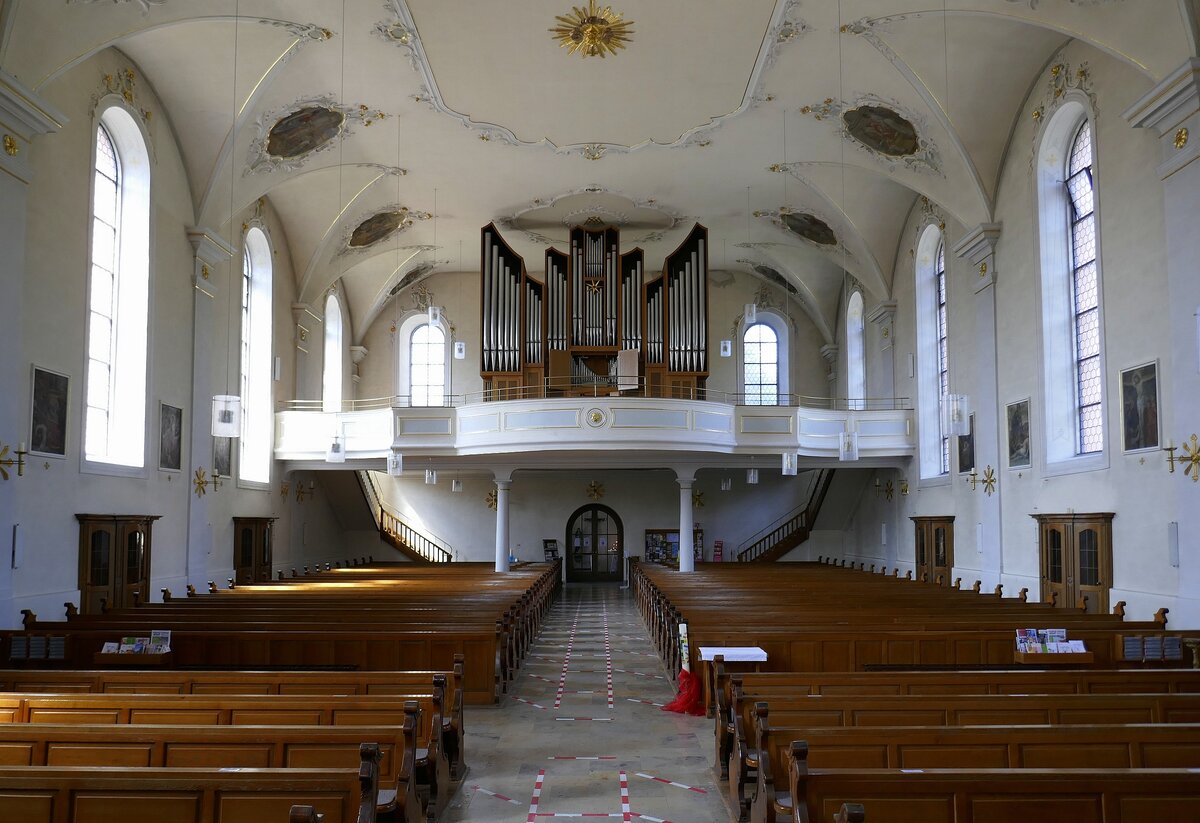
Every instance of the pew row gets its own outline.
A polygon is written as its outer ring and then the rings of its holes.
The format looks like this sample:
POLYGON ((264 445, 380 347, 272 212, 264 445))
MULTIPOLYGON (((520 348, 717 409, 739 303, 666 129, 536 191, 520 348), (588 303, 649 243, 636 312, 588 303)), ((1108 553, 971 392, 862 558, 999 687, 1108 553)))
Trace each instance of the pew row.
POLYGON ((183 694, 206 695, 345 695, 390 696, 428 692, 434 700, 433 709, 442 715, 443 730, 441 743, 449 762, 451 779, 460 781, 466 772, 463 716, 463 659, 458 655, 450 672, 418 671, 379 672, 301 671, 277 672, 249 671, 196 671, 14 670, 0 671, 0 691, 31 693, 183 694))
POLYGON ((1200 771, 1189 769, 1081 769, 1069 770, 1023 769, 820 770, 807 768, 804 741, 798 741, 789 758, 788 795, 779 800, 792 811, 763 819, 815 823, 832 819, 844 803, 861 804, 865 820, 892 823, 1052 823, 1178 823, 1194 820, 1200 801, 1200 771))
MULTIPOLYGON (((26 766, 75 767, 94 766, 142 768, 305 769, 355 769, 359 764, 363 730, 354 728, 298 726, 53 725, 49 724, 0 724, 0 767, 26 766)), ((427 817, 415 783, 415 716, 407 718, 403 726, 380 726, 370 730, 379 749, 377 811, 401 823, 424 823, 427 817)))
POLYGON ((259 823, 286 819, 295 804, 309 805, 324 817, 324 823, 376 823, 379 749, 369 744, 362 744, 358 769, 210 769, 95 767, 0 767, 0 820, 28 823, 157 823, 184 820, 200 823, 259 823))

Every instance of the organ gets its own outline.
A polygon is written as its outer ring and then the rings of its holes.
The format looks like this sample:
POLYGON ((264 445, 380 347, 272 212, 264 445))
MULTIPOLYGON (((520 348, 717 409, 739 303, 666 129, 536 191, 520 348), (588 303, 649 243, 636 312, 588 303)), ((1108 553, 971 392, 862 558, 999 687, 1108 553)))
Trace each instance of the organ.
POLYGON ((481 373, 489 399, 626 392, 680 398, 702 398, 708 371, 708 231, 697 223, 678 248, 666 258, 660 275, 648 278, 641 248, 621 254, 619 229, 609 226, 576 226, 570 230, 568 251, 549 248, 545 255, 544 279, 540 281, 529 275, 523 259, 505 241, 493 223, 481 231, 481 373))

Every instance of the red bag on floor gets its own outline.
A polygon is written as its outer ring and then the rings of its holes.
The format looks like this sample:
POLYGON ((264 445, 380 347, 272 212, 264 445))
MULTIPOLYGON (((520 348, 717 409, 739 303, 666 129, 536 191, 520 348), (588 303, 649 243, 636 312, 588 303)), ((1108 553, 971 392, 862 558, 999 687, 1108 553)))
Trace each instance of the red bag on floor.
POLYGON ((678 681, 678 693, 674 700, 662 707, 662 710, 686 714, 694 716, 704 716, 706 712, 703 702, 701 684, 698 677, 692 674, 686 667, 680 670, 678 681))

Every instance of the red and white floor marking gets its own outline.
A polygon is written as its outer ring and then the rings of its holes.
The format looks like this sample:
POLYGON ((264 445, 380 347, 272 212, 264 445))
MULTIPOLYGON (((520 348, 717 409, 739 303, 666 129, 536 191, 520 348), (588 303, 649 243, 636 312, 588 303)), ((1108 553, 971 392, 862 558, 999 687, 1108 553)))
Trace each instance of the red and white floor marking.
POLYGON ((545 770, 541 769, 538 773, 533 791, 527 819, 527 823, 535 823, 537 818, 538 810, 545 774, 545 770))
POLYGON ((589 761, 610 760, 614 760, 618 759, 617 756, 549 756, 547 760, 576 760, 589 761))
POLYGON ((604 633, 605 665, 606 673, 607 705, 609 709, 614 708, 612 650, 610 641, 608 623, 607 606, 605 606, 602 615, 602 621, 604 633))
POLYGON ((701 794, 707 794, 707 790, 697 787, 691 786, 643 773, 636 773, 636 776, 676 787, 701 794))
POLYGON ((624 823, 630 823, 631 819, 630 802, 628 779, 627 773, 623 770, 619 771, 620 779, 621 800, 623 819, 624 823))
POLYGON ((652 706, 657 707, 663 707, 665 704, 648 700, 629 698, 625 698, 629 702, 633 702, 652 706))
POLYGON ((521 805, 520 801, 514 799, 478 786, 474 786, 474 791, 514 805, 521 805))
POLYGON ((579 619, 579 609, 577 609, 572 624, 566 647, 565 654, 562 663, 562 668, 558 685, 554 706, 555 710, 561 706, 571 656, 579 619))
POLYGON ((533 707, 540 710, 545 710, 545 707, 529 700, 519 697, 512 695, 512 699, 516 701, 533 707))
POLYGON ((614 720, 610 717, 556 717, 555 721, 584 721, 607 722, 614 720))

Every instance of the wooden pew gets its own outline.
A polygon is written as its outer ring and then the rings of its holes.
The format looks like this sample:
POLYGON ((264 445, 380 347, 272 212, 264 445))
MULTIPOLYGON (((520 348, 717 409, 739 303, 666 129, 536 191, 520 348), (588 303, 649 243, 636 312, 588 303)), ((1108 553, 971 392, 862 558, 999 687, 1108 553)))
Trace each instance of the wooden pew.
POLYGON ((1200 768, 1200 724, 1069 725, 1065 726, 860 727, 854 728, 777 727, 770 723, 767 704, 760 703, 756 712, 756 750, 760 752, 755 794, 751 805, 750 820, 772 820, 771 813, 786 816, 785 804, 778 799, 788 791, 784 781, 793 742, 802 738, 808 745, 808 766, 827 769, 851 768, 910 769, 941 768, 1061 768, 1200 768))
POLYGON ((27 823, 153 823, 182 820, 198 823, 261 823, 272 820, 284 820, 295 804, 309 805, 324 816, 324 823, 375 823, 378 787, 378 748, 362 744, 359 769, 131 769, 120 767, 0 767, 0 820, 27 823))
MULTIPOLYGON (((57 767, 105 766, 131 768, 223 768, 227 769, 354 768, 359 764, 363 730, 350 728, 299 726, 184 726, 162 725, 113 726, 22 724, 0 724, 0 767, 22 766, 57 767)), ((404 726, 372 728, 379 749, 377 805, 379 814, 389 814, 400 823, 423 823, 427 817, 418 796, 415 775, 415 716, 406 718, 404 726)))
POLYGON ((1200 801, 1200 771, 1185 769, 1102 769, 1058 770, 1036 769, 819 770, 806 768, 806 747, 798 740, 789 761, 788 798, 795 807, 792 814, 764 820, 827 821, 847 802, 862 804, 866 820, 893 823, 1005 823, 1010 820, 1026 823, 1181 823, 1194 820, 1200 801))
MULTIPOLYGON (((1178 694, 1170 695, 990 695, 884 696, 868 695, 804 696, 770 701, 775 725, 796 727, 1022 725, 1108 724, 1119 723, 1200 723, 1200 695, 1178 694)), ((730 742, 728 762, 729 791, 734 808, 747 810, 761 760, 753 735, 756 708, 751 701, 739 701, 735 693, 735 732, 730 742)))
POLYGON ((459 781, 466 772, 463 714, 463 660, 458 656, 451 671, 376 672, 290 671, 286 672, 141 670, 137 671, 75 670, 0 670, 0 691, 34 693, 184 694, 223 695, 253 694, 308 695, 408 695, 429 693, 436 703, 432 708, 442 715, 443 729, 441 744, 449 762, 451 779, 459 781))
POLYGON ((375 728, 403 725, 407 717, 416 716, 416 776, 418 785, 430 798, 429 802, 439 813, 450 799, 454 789, 446 754, 437 735, 430 730, 440 728, 440 716, 432 697, 426 695, 352 696, 323 696, 317 701, 312 696, 244 695, 228 696, 182 695, 73 694, 69 695, 0 695, 0 723, 7 714, 14 723, 154 725, 208 725, 219 726, 270 725, 353 726, 367 729, 365 735, 371 737, 375 728))

